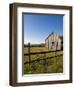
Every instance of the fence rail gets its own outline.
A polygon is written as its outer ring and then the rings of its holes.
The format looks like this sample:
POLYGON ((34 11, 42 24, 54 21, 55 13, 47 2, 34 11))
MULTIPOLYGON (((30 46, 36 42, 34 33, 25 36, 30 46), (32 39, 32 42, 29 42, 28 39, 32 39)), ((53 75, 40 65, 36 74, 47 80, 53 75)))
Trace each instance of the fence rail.
POLYGON ((61 51, 63 50, 58 50, 54 51, 46 51, 38 52, 34 52, 24 53, 24 55, 28 55, 31 54, 29 55, 38 54, 44 54, 54 52, 61 51))
POLYGON ((29 61, 24 62, 24 64, 28 64, 29 62, 29 64, 35 62, 42 60, 50 59, 55 57, 62 56, 64 54, 56 55, 56 54, 58 51, 62 51, 61 50, 58 50, 54 51, 49 51, 37 52, 33 52, 25 53, 24 56, 29 56, 29 61), (33 60, 32 61, 30 56, 32 55, 43 54, 44 54, 44 55, 48 53, 53 53, 51 52, 55 52, 55 54, 54 56, 48 57, 41 57, 43 58, 39 57, 37 59, 33 60))
POLYGON ((27 61, 28 62, 24 62, 24 64, 33 63, 34 62, 38 62, 42 60, 45 60, 50 59, 55 57, 62 56, 64 54, 60 54, 60 55, 48 57, 43 58, 39 59, 41 58, 37 58, 36 60, 33 60, 29 62, 27 61))

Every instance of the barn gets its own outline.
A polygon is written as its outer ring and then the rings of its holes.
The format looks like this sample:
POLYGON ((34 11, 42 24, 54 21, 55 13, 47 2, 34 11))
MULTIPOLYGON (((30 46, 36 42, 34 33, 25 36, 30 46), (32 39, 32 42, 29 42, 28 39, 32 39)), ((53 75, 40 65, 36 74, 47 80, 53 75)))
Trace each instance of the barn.
POLYGON ((45 45, 48 49, 49 50, 61 50, 61 39, 55 34, 57 33, 52 32, 45 40, 45 45))

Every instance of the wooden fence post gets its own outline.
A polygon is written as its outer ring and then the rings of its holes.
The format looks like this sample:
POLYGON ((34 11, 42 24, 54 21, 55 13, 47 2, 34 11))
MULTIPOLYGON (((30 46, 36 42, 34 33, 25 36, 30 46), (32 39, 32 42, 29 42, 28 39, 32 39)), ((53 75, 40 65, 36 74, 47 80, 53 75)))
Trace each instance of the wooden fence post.
POLYGON ((58 72, 58 68, 57 57, 57 53, 58 43, 57 41, 56 48, 55 54, 56 62, 57 67, 56 70, 56 74, 58 72))
POLYGON ((29 59, 29 66, 30 64, 30 43, 28 43, 28 47, 29 59))
POLYGON ((47 63, 46 56, 46 52, 44 55, 44 61, 43 59, 44 65, 44 71, 46 74, 47 70, 47 63))

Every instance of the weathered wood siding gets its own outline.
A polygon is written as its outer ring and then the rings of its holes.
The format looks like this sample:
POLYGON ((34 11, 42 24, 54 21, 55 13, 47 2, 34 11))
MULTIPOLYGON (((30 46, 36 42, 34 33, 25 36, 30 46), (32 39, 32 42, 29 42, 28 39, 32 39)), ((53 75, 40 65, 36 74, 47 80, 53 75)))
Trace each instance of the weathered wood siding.
POLYGON ((54 33, 53 33, 45 40, 46 46, 48 49, 49 50, 60 50, 61 48, 61 39, 54 33))

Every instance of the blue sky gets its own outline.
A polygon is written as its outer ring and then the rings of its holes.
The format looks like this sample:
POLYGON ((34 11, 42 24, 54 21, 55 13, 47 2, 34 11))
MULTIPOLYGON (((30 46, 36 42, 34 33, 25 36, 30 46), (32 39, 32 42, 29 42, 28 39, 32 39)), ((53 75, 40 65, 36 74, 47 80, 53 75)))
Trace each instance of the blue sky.
POLYGON ((24 43, 26 43, 30 42, 31 44, 35 44, 44 43, 47 36, 53 32, 54 32, 58 35, 63 35, 63 16, 61 15, 42 15, 28 14, 24 14, 24 43))

